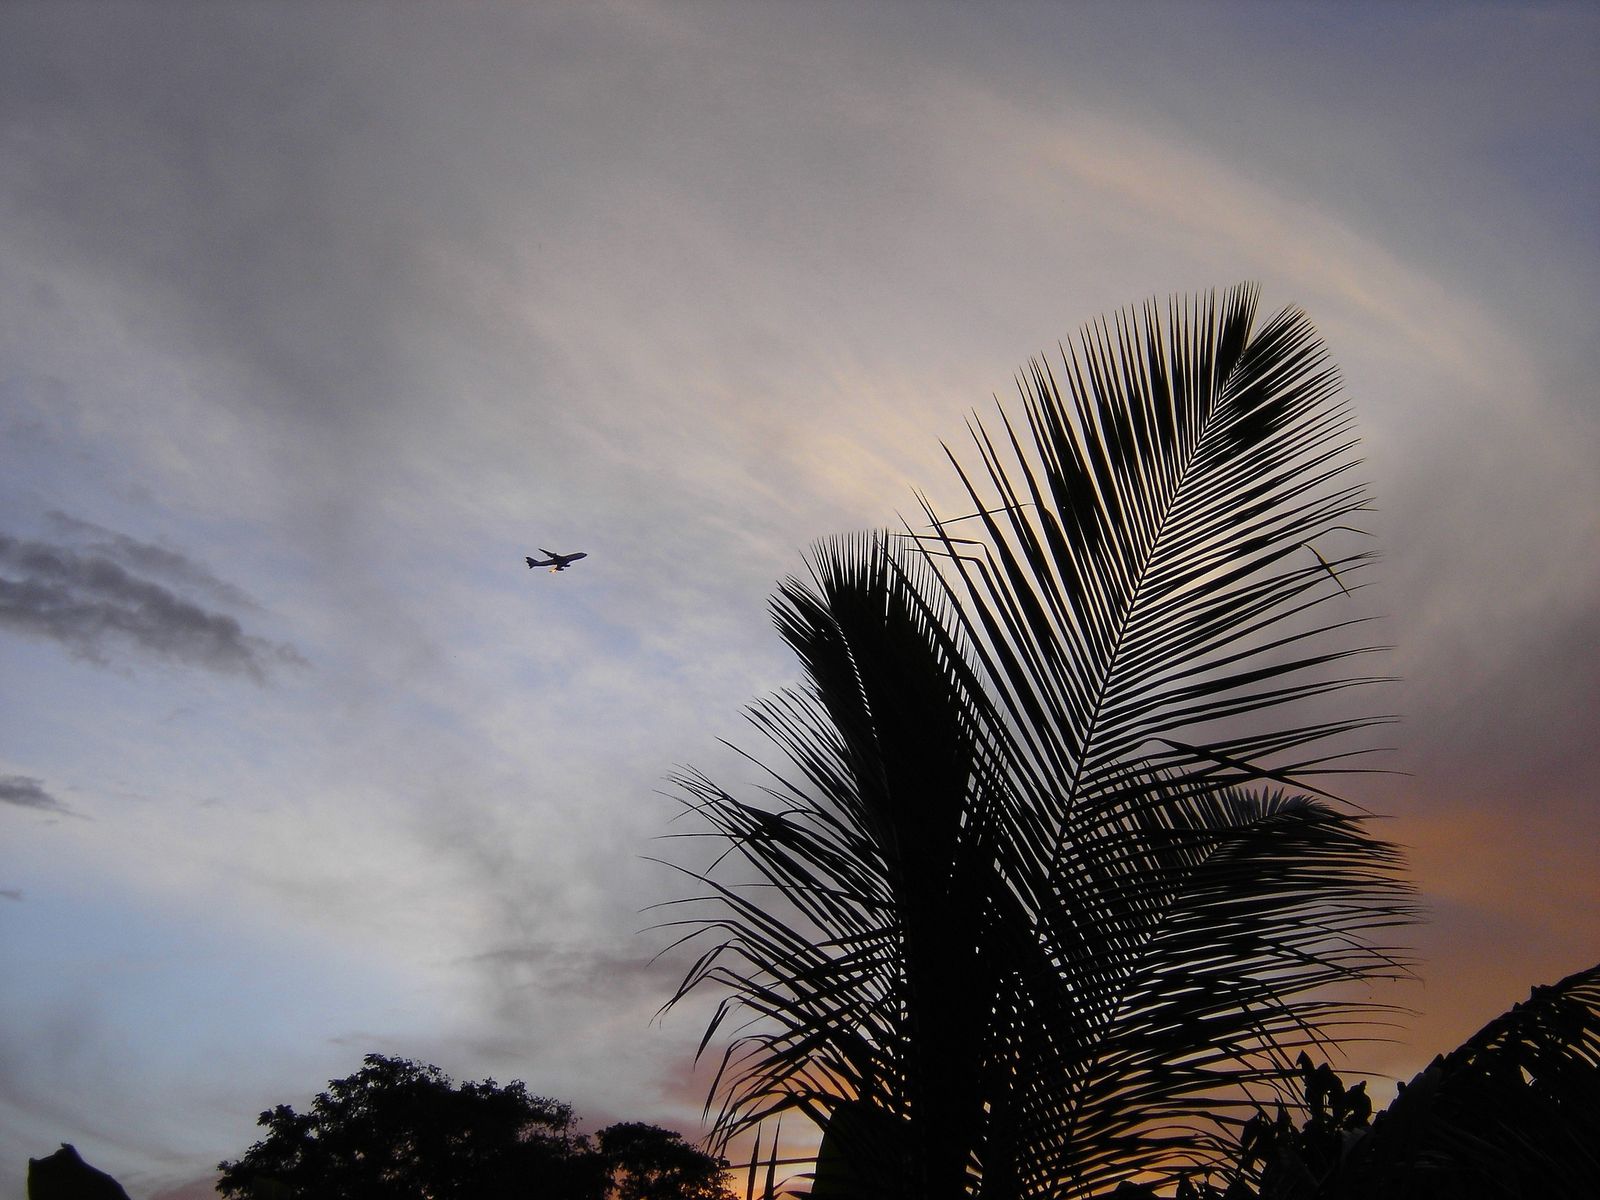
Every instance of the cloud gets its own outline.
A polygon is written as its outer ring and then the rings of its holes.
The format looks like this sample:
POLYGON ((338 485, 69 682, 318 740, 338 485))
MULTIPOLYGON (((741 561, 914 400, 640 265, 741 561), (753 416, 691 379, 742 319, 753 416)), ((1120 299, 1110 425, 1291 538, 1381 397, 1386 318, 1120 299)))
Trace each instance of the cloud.
POLYGON ((246 633, 237 618, 189 599, 150 576, 179 577, 214 596, 237 591, 183 556, 71 518, 56 517, 56 523, 103 534, 110 539, 82 553, 70 546, 22 539, 0 532, 0 627, 23 635, 61 643, 80 658, 107 666, 120 650, 132 649, 147 656, 224 673, 239 673, 263 683, 271 667, 305 664, 296 650, 246 633))
MULTIPOLYGON (((1496 857, 1454 853, 1463 838, 1498 852, 1510 883, 1538 879, 1544 846, 1586 844, 1554 817, 1578 809, 1594 624, 1548 565, 1592 560, 1573 521, 1594 509, 1577 423, 1546 420, 1582 396, 1593 266, 1572 221, 1524 205, 1516 181, 1456 140, 1549 152, 1564 212, 1585 213, 1578 152, 1548 104, 1588 77, 1591 37, 1483 36, 1480 13, 1403 22, 1370 53, 1370 20, 1304 30, 1259 20, 1174 23, 1136 43, 1156 69, 1124 89, 1129 25, 1071 19, 1070 39, 950 14, 908 28, 890 9, 699 13, 626 5, 389 19, 359 7, 183 9, 182 20, 150 22, 134 11, 0 5, 0 432, 15 468, 0 483, 4 531, 117 581, 110 590, 0 562, 0 583, 35 591, 1 626, 50 648, 10 644, 11 693, 37 697, 11 767, 149 800, 109 811, 82 837, 107 848, 108 870, 160 878, 160 891, 233 894, 395 967, 416 992, 341 981, 349 1014, 320 1029, 378 1029, 355 1048, 429 1054, 462 1078, 509 1070, 618 1116, 634 1109, 640 1077, 683 1082, 682 1110, 704 1099, 690 1052, 703 1026, 699 1008, 646 1025, 686 965, 634 911, 677 890, 636 859, 675 808, 647 799, 670 763, 706 762, 717 734, 744 740, 738 709, 795 669, 763 617, 770 581, 813 535, 891 520, 911 485, 954 488, 937 442, 1031 353, 1113 304, 1248 276, 1260 277, 1271 306, 1304 302, 1349 374, 1381 496, 1403 538, 1384 539, 1429 793, 1407 798, 1420 823, 1503 793, 1518 821, 1482 822, 1418 856, 1424 879, 1449 899, 1496 857), (213 703, 104 672, 64 671, 59 647, 100 662, 136 656, 232 676, 262 672, 287 638, 201 557, 281 611, 293 605, 295 642, 316 648, 315 694, 243 688, 213 703), (522 539, 566 540, 595 552, 580 573, 533 588, 522 539), (1452 26, 1466 58, 1429 58, 1427 72, 1395 71, 1452 26), (230 779, 227 817, 197 807, 197 780, 230 779)), ((268 1020, 225 1081, 168 1090, 195 1109, 259 1089, 268 1020)), ((262 989, 264 1003, 298 1012, 290 974, 262 989)), ((1456 965, 1519 928, 1460 938, 1456 965)), ((48 918, 29 881, 12 923, 48 918)), ((159 1184, 176 1187, 203 1172, 226 1142, 159 1184)))
POLYGON ((186 585, 209 594, 219 603, 252 610, 260 608, 253 599, 241 589, 216 577, 210 570, 181 553, 166 547, 139 541, 129 536, 56 510, 46 513, 46 520, 53 530, 65 535, 93 538, 87 549, 132 570, 161 578, 178 585, 186 585))
POLYGON ((8 900, 20 902, 25 898, 24 892, 19 889, 9 888, 0 889, 0 897, 8 900))
MULTIPOLYGON (((32 777, 16 775, 0 776, 0 802, 26 808, 57 812, 67 812, 66 807, 46 790, 40 780, 32 777)), ((21 892, 3 892, 10 899, 21 899, 21 892)))
POLYGON ((211 1200, 216 1194, 217 1176, 213 1174, 154 1193, 151 1200, 211 1200))
POLYGON ((665 961, 647 953, 627 954, 578 947, 538 946, 513 946, 490 950, 461 960, 484 968, 493 976, 498 987, 506 992, 535 987, 541 994, 575 996, 606 995, 614 999, 622 995, 662 997, 668 994, 683 972, 680 963, 665 961))

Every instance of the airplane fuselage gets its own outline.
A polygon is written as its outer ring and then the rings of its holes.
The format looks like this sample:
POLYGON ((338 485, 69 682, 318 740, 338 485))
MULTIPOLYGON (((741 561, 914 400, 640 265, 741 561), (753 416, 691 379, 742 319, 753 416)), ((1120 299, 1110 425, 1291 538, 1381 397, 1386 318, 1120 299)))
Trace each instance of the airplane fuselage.
POLYGON ((574 562, 588 556, 586 552, 576 552, 568 554, 559 554, 540 547, 546 558, 537 560, 530 556, 525 556, 525 560, 529 568, 538 567, 548 567, 552 573, 563 571, 574 562))

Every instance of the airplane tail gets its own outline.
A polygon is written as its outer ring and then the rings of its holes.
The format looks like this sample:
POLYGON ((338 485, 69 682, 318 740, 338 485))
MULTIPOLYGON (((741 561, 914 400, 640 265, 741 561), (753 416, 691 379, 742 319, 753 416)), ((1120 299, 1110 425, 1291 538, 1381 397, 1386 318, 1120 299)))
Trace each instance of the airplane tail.
POLYGON ((525 556, 525 560, 530 569, 538 565, 531 556, 525 556))

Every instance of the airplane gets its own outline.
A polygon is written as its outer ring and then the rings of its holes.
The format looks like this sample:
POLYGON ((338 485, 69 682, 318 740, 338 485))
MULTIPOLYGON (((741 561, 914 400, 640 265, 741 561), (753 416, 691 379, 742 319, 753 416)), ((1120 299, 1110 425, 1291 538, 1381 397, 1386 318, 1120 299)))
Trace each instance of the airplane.
POLYGON ((540 553, 548 557, 542 560, 537 560, 531 557, 525 559, 529 568, 538 567, 549 567, 552 573, 563 571, 572 563, 587 556, 586 552, 578 552, 567 554, 560 554, 540 547, 540 553))

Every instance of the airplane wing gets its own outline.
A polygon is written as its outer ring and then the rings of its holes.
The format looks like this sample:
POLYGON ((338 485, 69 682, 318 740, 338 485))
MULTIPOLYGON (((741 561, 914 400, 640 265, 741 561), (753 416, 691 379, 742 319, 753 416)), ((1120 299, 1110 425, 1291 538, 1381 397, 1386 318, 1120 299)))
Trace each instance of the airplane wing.
POLYGON ((559 571, 572 562, 587 557, 587 552, 578 552, 570 554, 560 554, 544 548, 539 548, 546 557, 541 560, 525 555, 525 560, 530 568, 550 566, 559 571))

